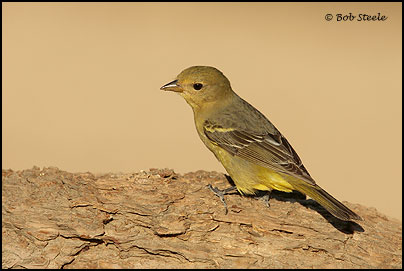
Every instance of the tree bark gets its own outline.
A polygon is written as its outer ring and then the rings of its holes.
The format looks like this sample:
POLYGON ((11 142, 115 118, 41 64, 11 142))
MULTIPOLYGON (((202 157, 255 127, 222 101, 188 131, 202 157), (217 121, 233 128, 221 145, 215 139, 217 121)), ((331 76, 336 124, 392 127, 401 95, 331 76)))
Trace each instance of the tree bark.
POLYGON ((36 167, 24 171, 2 170, 2 268, 402 268, 402 224, 399 220, 386 217, 375 209, 356 204, 344 203, 362 217, 365 221, 349 222, 338 220, 315 202, 297 193, 272 192, 269 209, 259 198, 242 196, 237 193, 225 195, 229 211, 226 215, 222 202, 207 188, 208 183, 223 189, 231 186, 223 173, 199 171, 180 175, 169 169, 159 170, 155 169, 127 174, 113 174, 69 173, 53 167, 40 169, 36 167))

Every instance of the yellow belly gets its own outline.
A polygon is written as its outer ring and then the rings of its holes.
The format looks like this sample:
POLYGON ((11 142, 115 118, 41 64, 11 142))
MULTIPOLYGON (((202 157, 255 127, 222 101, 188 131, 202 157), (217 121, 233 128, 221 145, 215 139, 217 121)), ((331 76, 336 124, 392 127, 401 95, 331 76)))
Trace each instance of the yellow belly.
POLYGON ((242 158, 232 155, 218 146, 211 146, 210 148, 217 158, 222 164, 234 182, 241 194, 254 194, 256 190, 268 191, 273 189, 286 192, 291 192, 293 189, 292 185, 288 182, 284 176, 272 170, 252 163, 242 158))

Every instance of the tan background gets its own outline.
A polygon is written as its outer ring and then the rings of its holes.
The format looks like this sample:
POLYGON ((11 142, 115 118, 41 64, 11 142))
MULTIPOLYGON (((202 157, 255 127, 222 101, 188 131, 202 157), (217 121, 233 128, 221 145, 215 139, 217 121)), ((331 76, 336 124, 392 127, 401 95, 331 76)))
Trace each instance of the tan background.
POLYGON ((235 91, 266 115, 290 141, 312 175, 322 187, 339 199, 375 207, 386 214, 401 219, 402 193, 402 123, 402 75, 402 3, 111 3, 3 3, 2 16, 2 76, 2 167, 16 170, 40 166, 56 166, 66 171, 125 172, 167 167, 181 173, 200 169, 225 171, 200 141, 194 127, 191 109, 177 94, 160 92, 159 87, 173 79, 183 69, 193 65, 210 65, 219 68, 230 80, 235 91), (347 22, 325 21, 325 14, 347 13, 375 15, 379 12, 388 17, 387 21, 365 22, 347 22))

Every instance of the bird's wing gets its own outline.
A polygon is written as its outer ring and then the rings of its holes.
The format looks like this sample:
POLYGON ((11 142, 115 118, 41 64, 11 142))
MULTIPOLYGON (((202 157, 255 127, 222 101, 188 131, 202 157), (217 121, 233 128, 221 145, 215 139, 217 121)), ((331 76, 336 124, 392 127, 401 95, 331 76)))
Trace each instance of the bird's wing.
POLYGON ((245 159, 251 162, 276 171, 302 179, 315 186, 315 182, 310 176, 297 154, 283 135, 271 124, 272 128, 257 132, 249 131, 245 128, 236 128, 231 126, 220 124, 211 120, 204 121, 204 133, 211 142, 223 148, 231 154, 245 159))

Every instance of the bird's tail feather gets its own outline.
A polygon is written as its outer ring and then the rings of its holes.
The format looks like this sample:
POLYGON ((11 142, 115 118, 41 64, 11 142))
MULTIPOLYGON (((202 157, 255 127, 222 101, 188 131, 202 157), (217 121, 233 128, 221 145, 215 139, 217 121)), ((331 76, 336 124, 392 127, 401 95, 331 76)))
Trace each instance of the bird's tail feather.
POLYGON ((313 199, 321 205, 332 214, 338 218, 342 220, 348 221, 353 219, 354 220, 362 220, 362 218, 347 207, 328 193, 317 185, 314 186, 310 184, 304 183, 304 181, 299 180, 295 180, 290 184, 297 190, 305 194, 313 199))

